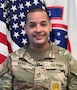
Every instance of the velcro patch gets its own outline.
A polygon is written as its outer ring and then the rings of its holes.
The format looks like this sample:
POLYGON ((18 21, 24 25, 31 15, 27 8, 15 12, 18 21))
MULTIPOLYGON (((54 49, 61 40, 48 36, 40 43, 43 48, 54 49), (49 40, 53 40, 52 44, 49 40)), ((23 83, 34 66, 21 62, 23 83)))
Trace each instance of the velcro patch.
POLYGON ((3 63, 1 63, 0 66, 0 73, 3 69, 3 63))
POLYGON ((51 89, 49 90, 62 90, 61 87, 61 82, 59 81, 51 81, 51 89))

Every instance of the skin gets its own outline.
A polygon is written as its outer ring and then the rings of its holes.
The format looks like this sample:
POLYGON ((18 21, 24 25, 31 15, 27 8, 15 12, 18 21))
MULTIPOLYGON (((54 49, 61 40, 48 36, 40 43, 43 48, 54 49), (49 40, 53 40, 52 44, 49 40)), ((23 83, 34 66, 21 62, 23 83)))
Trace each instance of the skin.
POLYGON ((52 30, 51 24, 47 16, 47 13, 44 11, 37 11, 35 12, 29 12, 27 15, 27 23, 26 23, 24 28, 26 33, 28 36, 30 44, 30 48, 34 50, 35 51, 42 51, 46 50, 49 46, 48 38, 50 34, 50 33, 52 30))

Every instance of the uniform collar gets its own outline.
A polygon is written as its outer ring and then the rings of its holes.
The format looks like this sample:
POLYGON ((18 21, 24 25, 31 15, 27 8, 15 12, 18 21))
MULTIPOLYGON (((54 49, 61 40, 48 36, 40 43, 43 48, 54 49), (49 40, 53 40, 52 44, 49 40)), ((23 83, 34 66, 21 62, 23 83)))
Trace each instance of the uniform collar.
MULTIPOLYGON (((49 48, 50 48, 46 56, 41 59, 48 59, 46 58, 51 59, 55 58, 55 55, 53 51, 54 51, 53 48, 53 43, 49 41, 49 48)), ((26 47, 26 54, 28 54, 24 57, 27 59, 29 59, 30 62, 35 61, 34 60, 28 52, 28 48, 29 44, 30 43, 26 44, 25 49, 26 47), (31 60, 32 60, 33 61, 31 61, 31 60)))

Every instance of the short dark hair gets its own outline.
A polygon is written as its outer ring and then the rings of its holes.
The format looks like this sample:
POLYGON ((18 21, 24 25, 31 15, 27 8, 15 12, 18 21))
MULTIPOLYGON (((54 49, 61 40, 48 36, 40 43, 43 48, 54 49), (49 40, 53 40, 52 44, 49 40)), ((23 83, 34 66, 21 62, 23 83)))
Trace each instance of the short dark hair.
POLYGON ((32 10, 28 10, 30 11, 25 14, 26 18, 25 23, 27 23, 27 17, 28 13, 40 11, 43 12, 43 11, 46 12, 48 20, 49 20, 49 16, 46 9, 42 9, 42 8, 37 7, 35 8, 30 9, 32 10))

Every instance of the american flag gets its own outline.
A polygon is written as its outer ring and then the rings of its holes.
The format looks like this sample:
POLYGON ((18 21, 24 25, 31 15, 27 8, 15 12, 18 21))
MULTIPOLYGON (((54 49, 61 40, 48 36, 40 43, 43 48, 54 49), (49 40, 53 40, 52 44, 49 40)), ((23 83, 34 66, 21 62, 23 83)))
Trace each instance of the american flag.
POLYGON ((7 29, 6 22, 6 2, 3 1, 5 0, 0 0, 0 64, 6 59, 10 52, 11 54, 12 51, 10 43, 10 39, 8 38, 9 36, 10 35, 7 29), (8 37, 7 36, 8 34, 8 37))
MULTIPOLYGON (((32 8, 36 7, 40 7, 45 9, 45 5, 48 11, 49 16, 52 23, 53 30, 50 35, 50 40, 55 43, 59 46, 60 46, 67 49, 67 38, 68 40, 67 33, 67 23, 63 23, 64 21, 63 22, 64 18, 63 19, 64 15, 64 10, 65 6, 58 5, 58 7, 56 3, 55 5, 54 2, 59 3, 54 0, 51 0, 51 3, 50 0, 43 0, 45 1, 41 0, 0 0, 0 20, 5 23, 3 24, 6 26, 6 22, 7 24, 8 30, 10 32, 9 36, 8 34, 6 30, 7 30, 6 27, 4 29, 2 26, 2 24, 0 24, 0 28, 1 26, 0 31, 0 37, 3 37, 4 34, 6 38, 5 41, 6 41, 10 44, 11 44, 10 50, 12 53, 12 51, 16 51, 18 49, 22 47, 26 44, 28 40, 27 35, 26 35, 24 30, 25 18, 25 13, 26 13, 32 8), (4 18, 6 18, 5 15, 6 17, 5 9, 7 12, 7 20, 4 18), (8 41, 7 37, 12 38, 8 41), (3 7, 5 6, 6 3, 7 8, 3 7), (12 47, 12 50, 11 49, 12 47)), ((6 45, 4 42, 4 39, 2 39, 2 42, 0 39, 0 55, 2 55, 5 57, 2 57, 0 61, 1 61, 1 62, 5 60, 5 59, 8 55, 9 53, 8 50, 9 52, 8 47, 9 47, 7 43, 6 45), (6 50, 4 50, 4 45, 6 46, 6 50), (4 54, 7 52, 8 54, 4 54)))

